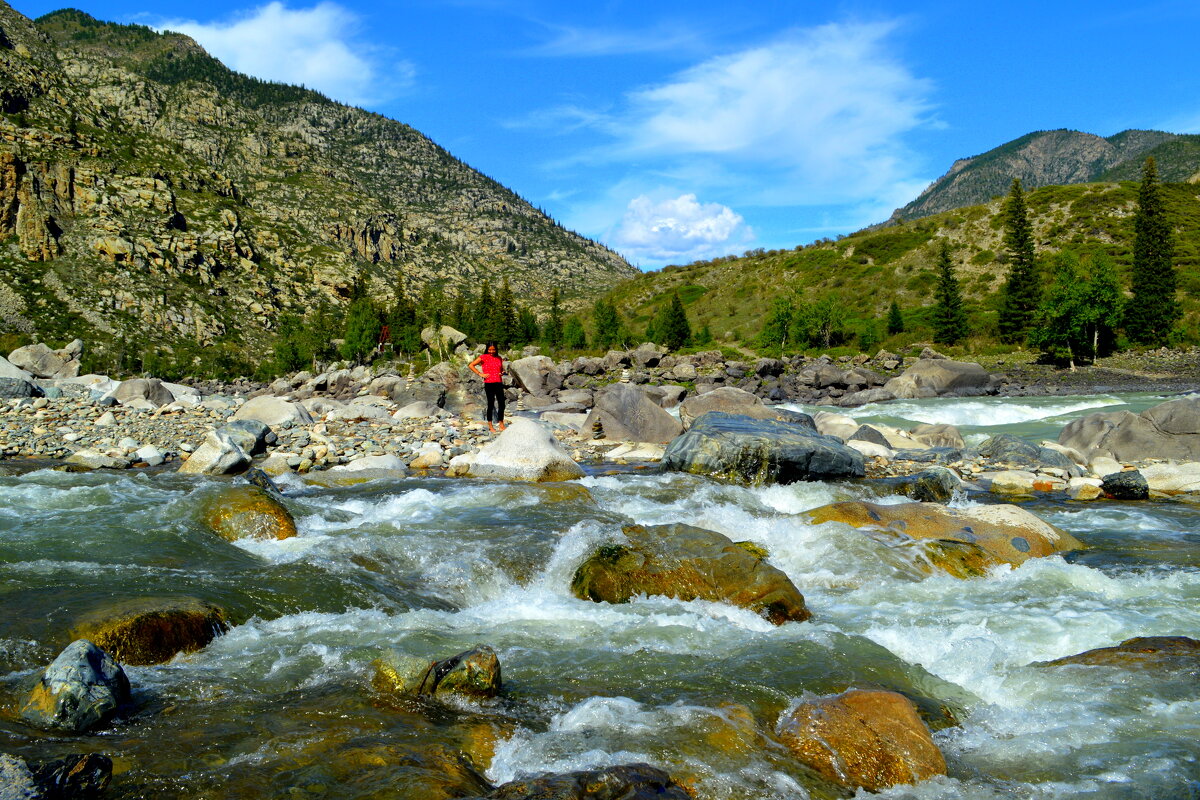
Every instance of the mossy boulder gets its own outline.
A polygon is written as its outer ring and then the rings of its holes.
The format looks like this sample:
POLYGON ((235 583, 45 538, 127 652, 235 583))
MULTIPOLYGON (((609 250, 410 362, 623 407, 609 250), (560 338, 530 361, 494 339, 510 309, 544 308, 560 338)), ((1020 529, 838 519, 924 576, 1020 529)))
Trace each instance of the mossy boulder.
POLYGON ((934 776, 947 774, 945 760, 911 701, 897 692, 852 690, 839 695, 802 702, 781 719, 778 728, 779 738, 799 760, 833 783, 853 789, 862 788, 875 792, 896 785, 914 784, 934 776))
POLYGON ((907 503, 884 505, 860 501, 844 501, 824 506, 805 512, 814 523, 839 522, 892 538, 923 540, 925 554, 930 564, 958 577, 970 577, 984 574, 990 567, 999 564, 1019 565, 1030 559, 1083 548, 1084 544, 1070 534, 1044 521, 1022 508, 1012 505, 990 505, 959 509, 949 508, 933 503, 907 503))
POLYGON ((475 698, 495 697, 501 689, 502 677, 500 662, 494 650, 485 644, 446 659, 432 662, 397 652, 388 653, 376 660, 374 682, 375 688, 386 694, 403 696, 430 695, 457 695, 475 698))
POLYGON ((232 541, 248 537, 263 539, 287 539, 297 535, 297 529, 293 516, 283 503, 269 492, 260 487, 252 485, 229 486, 208 499, 203 508, 203 520, 209 528, 222 537, 232 541))
POLYGON ((179 652, 193 652, 206 646, 217 635, 229 629, 224 612, 218 607, 192 597, 159 598, 151 597, 122 601, 91 612, 77 620, 72 632, 73 639, 87 639, 108 652, 121 663, 133 665, 146 665, 166 662, 179 652))
POLYGON ((598 602, 623 603, 640 594, 668 596, 686 601, 700 599, 727 603, 755 611, 775 624, 808 619, 811 615, 800 592, 785 573, 765 561, 765 551, 749 543, 736 543, 719 533, 683 524, 652 526, 631 525, 623 529, 627 543, 602 545, 577 569, 572 582, 572 591, 577 597, 598 602))

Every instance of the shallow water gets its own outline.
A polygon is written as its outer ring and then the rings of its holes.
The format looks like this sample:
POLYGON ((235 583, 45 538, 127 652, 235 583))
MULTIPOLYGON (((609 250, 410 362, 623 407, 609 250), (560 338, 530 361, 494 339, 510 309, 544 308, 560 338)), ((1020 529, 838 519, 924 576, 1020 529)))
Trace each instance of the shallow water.
MULTIPOLYGON (((73 620, 98 604, 135 596, 191 595, 225 607, 235 626, 205 649, 158 666, 127 668, 140 704, 136 715, 95 736, 49 735, 0 717, 0 750, 41 762, 69 752, 100 751, 117 759, 110 797, 434 797, 464 751, 492 783, 528 774, 634 761, 659 764, 706 799, 834 797, 790 758, 772 736, 778 717, 805 694, 829 694, 854 686, 894 688, 917 700, 949 762, 949 777, 881 793, 895 798, 1200 798, 1200 701, 1195 677, 1078 666, 1050 668, 1029 665, 1142 635, 1200 635, 1200 540, 1194 503, 1032 503, 1031 509, 1093 546, 1088 551, 1036 561, 971 581, 921 576, 897 551, 841 525, 808 526, 797 514, 834 500, 875 496, 867 483, 813 483, 763 488, 733 487, 698 477, 623 471, 554 487, 413 478, 334 488, 287 484, 300 535, 288 541, 228 543, 203 529, 199 507, 222 483, 166 475, 37 473, 0 478, 0 590, 7 612, 0 620, 0 702, 11 707, 27 682, 68 643, 73 620), (650 596, 617 606, 579 601, 569 594, 570 576, 592 546, 616 539, 629 523, 691 523, 762 545, 805 595, 814 621, 776 627, 743 609, 650 596), (371 689, 371 662, 388 647, 435 660, 480 644, 493 645, 503 664, 505 691, 496 701, 452 705, 391 703, 371 689)), ((993 398, 886 405, 856 415, 866 421, 957 420, 973 434, 1004 428, 1045 436, 1088 409, 1145 408, 1160 397, 1022 399, 1013 410, 993 398)))

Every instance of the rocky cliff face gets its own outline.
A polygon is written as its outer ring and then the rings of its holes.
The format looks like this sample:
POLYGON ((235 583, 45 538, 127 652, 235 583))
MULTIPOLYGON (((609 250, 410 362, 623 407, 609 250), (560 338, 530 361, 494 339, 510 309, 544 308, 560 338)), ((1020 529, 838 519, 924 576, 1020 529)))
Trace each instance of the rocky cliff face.
MULTIPOLYGON (((1007 193, 1013 179, 1020 179, 1026 190, 1052 185, 1071 184, 1113 179, 1110 174, 1119 168, 1136 176, 1146 156, 1176 140, 1192 138, 1158 131, 1129 130, 1107 138, 1071 130, 1055 130, 1031 133, 980 155, 956 161, 948 172, 924 190, 916 199, 893 214, 892 221, 910 220, 940 212, 987 202, 993 197, 1007 193)), ((1176 169, 1172 158, 1172 169, 1159 171, 1163 180, 1186 181, 1200 166, 1200 159, 1176 169)))
POLYGON ((12 330, 36 331, 48 338, 210 343, 219 339, 250 345, 265 341, 280 315, 326 303, 343 304, 356 277, 362 276, 381 299, 433 284, 452 294, 507 276, 516 294, 536 303, 556 287, 577 303, 638 272, 609 249, 563 229, 509 190, 464 165, 413 128, 373 113, 337 104, 312 91, 260 81, 228 71, 186 36, 99 22, 77 11, 55 12, 32 23, 0 0, 0 325, 12 330))

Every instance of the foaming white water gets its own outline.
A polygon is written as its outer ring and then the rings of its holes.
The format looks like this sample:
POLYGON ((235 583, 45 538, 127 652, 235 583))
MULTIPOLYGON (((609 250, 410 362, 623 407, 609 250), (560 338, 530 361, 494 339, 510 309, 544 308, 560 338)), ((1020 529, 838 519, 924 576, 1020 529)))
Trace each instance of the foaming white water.
MULTIPOLYGON (((906 420, 916 423, 943 423, 963 427, 995 427, 1056 418, 1113 406, 1124 405, 1124 401, 1115 396, 1101 396, 1065 398, 982 398, 923 401, 893 401, 886 403, 873 403, 843 411, 859 422, 868 422, 872 419, 882 417, 906 420)), ((822 409, 785 402, 782 408, 809 413, 822 409)))

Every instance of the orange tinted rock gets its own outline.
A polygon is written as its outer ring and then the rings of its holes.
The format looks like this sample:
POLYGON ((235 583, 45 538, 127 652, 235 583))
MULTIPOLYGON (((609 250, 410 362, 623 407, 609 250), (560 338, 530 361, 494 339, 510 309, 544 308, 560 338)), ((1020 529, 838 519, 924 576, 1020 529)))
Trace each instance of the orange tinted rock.
POLYGON ((1161 637, 1139 637, 1126 640, 1118 646, 1094 649, 1041 664, 1041 666, 1055 666, 1073 664, 1120 667, 1131 669, 1155 669, 1175 671, 1200 671, 1200 641, 1182 636, 1165 636, 1161 637))
POLYGON ((87 639, 109 653, 119 662, 132 665, 145 665, 167 662, 178 652, 193 652, 206 646, 215 636, 228 629, 223 610, 193 597, 179 598, 139 598, 116 603, 91 612, 78 620, 71 634, 76 639, 87 639))
POLYGON ((877 791, 891 786, 915 783, 946 772, 945 760, 911 701, 895 692, 851 690, 842 694, 802 703, 782 719, 779 726, 779 737, 798 759, 829 780, 843 786, 877 791))
POLYGON ((203 521, 217 534, 231 541, 247 537, 266 539, 285 539, 298 535, 294 519, 286 506, 261 488, 251 485, 227 487, 204 504, 203 521))

